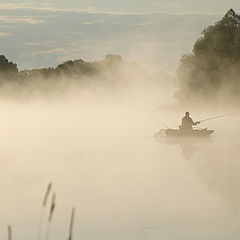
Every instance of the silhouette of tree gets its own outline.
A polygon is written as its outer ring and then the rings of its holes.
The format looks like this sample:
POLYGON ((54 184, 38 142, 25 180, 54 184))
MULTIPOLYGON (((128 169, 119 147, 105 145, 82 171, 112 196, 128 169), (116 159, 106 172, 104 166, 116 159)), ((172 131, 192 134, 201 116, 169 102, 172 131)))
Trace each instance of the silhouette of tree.
POLYGON ((18 72, 17 65, 13 63, 8 61, 6 57, 4 55, 0 55, 0 71, 3 72, 18 72))
POLYGON ((181 58, 179 67, 177 70, 177 74, 179 86, 179 90, 176 94, 176 96, 180 101, 184 101, 190 98, 196 99, 207 98, 215 99, 219 94, 219 90, 226 89, 228 93, 235 94, 240 92, 240 83, 239 79, 240 73, 240 16, 234 12, 234 10, 230 9, 221 20, 214 25, 207 27, 202 33, 202 37, 197 40, 194 45, 192 54, 185 55, 181 58))
POLYGON ((0 78, 1 82, 8 80, 13 80, 17 78, 18 71, 17 66, 17 65, 12 62, 9 62, 7 58, 3 55, 0 55, 0 78))
POLYGON ((48 68, 25 70, 18 72, 17 65, 7 60, 4 56, 0 56, 0 87, 1 95, 14 97, 19 96, 32 96, 40 94, 44 94, 46 96, 56 95, 64 93, 67 89, 77 91, 81 89, 87 89, 88 87, 92 90, 101 89, 107 89, 111 92, 115 89, 120 89, 121 86, 131 85, 131 79, 133 83, 137 79, 147 79, 147 75, 144 70, 135 63, 123 61, 122 57, 120 55, 108 54, 103 60, 92 62, 87 62, 80 59, 67 61, 54 68, 48 68), (13 79, 16 81, 9 81, 13 79))

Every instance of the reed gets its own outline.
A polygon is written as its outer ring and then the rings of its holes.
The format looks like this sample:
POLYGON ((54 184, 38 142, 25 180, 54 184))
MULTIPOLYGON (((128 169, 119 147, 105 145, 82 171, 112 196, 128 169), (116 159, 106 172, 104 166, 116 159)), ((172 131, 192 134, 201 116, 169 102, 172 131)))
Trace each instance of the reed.
POLYGON ((53 193, 51 202, 50 207, 48 219, 47 228, 45 238, 45 240, 48 240, 50 232, 50 228, 53 215, 56 205, 56 201, 55 203, 56 197, 56 193, 53 193))
POLYGON ((12 229, 11 225, 9 225, 7 226, 8 232, 8 240, 12 240, 12 229))
POLYGON ((44 196, 42 206, 45 207, 50 193, 52 187, 52 183, 51 182, 49 183, 44 196))
POLYGON ((50 182, 48 185, 45 193, 44 196, 41 209, 40 212, 39 222, 37 234, 37 240, 40 240, 41 238, 41 234, 42 226, 44 215, 44 211, 48 201, 49 197, 52 187, 52 183, 50 182))
POLYGON ((68 240, 72 240, 73 232, 73 228, 75 217, 75 208, 72 208, 71 216, 69 230, 69 235, 68 240))
POLYGON ((49 216, 48 221, 51 222, 54 211, 56 205, 55 201, 56 197, 56 193, 53 193, 50 207, 49 216))

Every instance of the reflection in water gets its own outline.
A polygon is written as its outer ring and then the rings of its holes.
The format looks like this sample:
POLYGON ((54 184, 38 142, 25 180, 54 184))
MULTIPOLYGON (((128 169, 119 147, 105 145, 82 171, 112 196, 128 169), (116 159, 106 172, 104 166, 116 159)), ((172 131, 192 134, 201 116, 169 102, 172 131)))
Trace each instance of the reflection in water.
POLYGON ((199 157, 192 163, 195 170, 199 178, 207 187, 212 193, 216 194, 226 201, 229 206, 238 211, 240 210, 240 163, 238 155, 239 150, 239 146, 237 139, 233 139, 221 139, 217 141, 211 148, 206 151, 201 153, 199 157))
POLYGON ((211 143, 213 143, 213 140, 211 138, 207 137, 203 137, 199 138, 195 137, 155 137, 154 139, 162 144, 173 145, 177 145, 180 147, 185 158, 185 159, 189 160, 194 156, 195 152, 199 151, 208 144, 211 143))
MULTIPOLYGON (((30 240, 35 239, 39 215, 39 208, 42 203, 43 194, 48 181, 52 181, 58 197, 50 233, 49 240, 53 239, 63 240, 67 239, 71 208, 75 206, 77 210, 74 228, 74 239, 103 240, 108 239, 123 240, 139 240, 154 239, 176 240, 180 239, 193 240, 213 240, 237 239, 240 233, 239 226, 239 219, 235 213, 239 210, 240 194, 240 164, 237 157, 239 150, 238 139, 224 139, 214 138, 214 141, 203 139, 190 140, 170 139, 161 139, 160 144, 151 138, 110 138, 106 137, 84 138, 77 134, 69 134, 69 129, 61 135, 29 133, 28 138, 23 142, 21 134, 6 137, 0 144, 1 170, 1 203, 0 207, 1 215, 0 223, 3 227, 8 223, 12 224, 14 236, 19 240, 30 240)), ((0 232, 0 239, 5 239, 5 227, 0 232)), ((47 224, 43 224, 42 236, 45 236, 47 224)), ((44 223, 48 220, 45 213, 44 223)), ((50 202, 48 201, 47 213, 50 202)))
POLYGON ((179 138, 159 137, 154 139, 162 144, 173 145, 179 146, 182 151, 183 155, 186 160, 192 160, 189 164, 193 167, 198 177, 201 181, 212 194, 216 194, 218 196, 223 200, 233 209, 234 209, 235 213, 240 211, 240 162, 238 156, 238 150, 240 145, 236 139, 217 139, 213 140, 212 138, 179 138))

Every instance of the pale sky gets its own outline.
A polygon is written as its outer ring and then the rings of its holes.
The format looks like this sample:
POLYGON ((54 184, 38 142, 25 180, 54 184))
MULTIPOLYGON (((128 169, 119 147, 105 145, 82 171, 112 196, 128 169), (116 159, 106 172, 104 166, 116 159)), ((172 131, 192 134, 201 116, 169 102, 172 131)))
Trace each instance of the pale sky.
POLYGON ((19 69, 47 67, 53 67, 66 60, 82 58, 87 61, 101 60, 106 54, 113 53, 122 55, 124 59, 135 61, 149 69, 165 69, 174 70, 179 62, 179 58, 185 53, 191 52, 194 43, 204 28, 218 20, 231 8, 238 12, 240 5, 239 1, 233 0, 226 1, 208 0, 197 1, 189 0, 176 1, 138 0, 72 0, 44 1, 40 0, 30 1, 9 0, 0 2, 0 42, 1 50, 0 54, 4 54, 8 59, 18 64, 19 69))
POLYGON ((234 8, 236 9, 240 7, 239 0, 230 0, 226 1, 218 0, 173 0, 172 1, 166 0, 112 0, 52 0, 45 1, 41 0, 28 1, 16 0, 12 0, 4 1, 4 0, 0 3, 12 3, 25 5, 44 6, 49 6, 66 9, 73 8, 85 9, 90 7, 95 8, 101 10, 126 11, 155 11, 178 12, 217 12, 221 11, 225 12, 228 8, 234 8))

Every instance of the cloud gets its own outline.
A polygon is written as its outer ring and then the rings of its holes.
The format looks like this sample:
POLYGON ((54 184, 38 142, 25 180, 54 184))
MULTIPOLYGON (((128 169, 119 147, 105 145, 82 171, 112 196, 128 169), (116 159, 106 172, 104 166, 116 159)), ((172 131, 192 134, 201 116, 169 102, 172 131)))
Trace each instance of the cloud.
POLYGON ((31 52, 31 55, 42 55, 57 54, 62 54, 64 55, 72 53, 76 51, 76 49, 70 48, 52 48, 54 49, 44 50, 31 52))
POLYGON ((94 21, 89 21, 82 23, 88 25, 89 25, 97 23, 102 23, 105 21, 103 20, 92 20, 94 21))
POLYGON ((47 6, 53 6, 55 4, 50 2, 49 2, 46 2, 42 3, 42 5, 47 6))
POLYGON ((0 6, 0 10, 16 9, 17 8, 25 8, 32 5, 32 3, 30 2, 27 2, 23 3, 1 3, 0 6))
POLYGON ((164 5, 171 8, 180 8, 185 7, 188 5, 181 3, 165 3, 164 5))
POLYGON ((44 47, 54 48, 56 46, 57 42, 58 41, 52 40, 45 40, 41 41, 27 42, 24 43, 24 47, 28 48, 29 47, 39 47, 46 46, 44 47))
POLYGON ((158 9, 161 9, 161 11, 156 11, 156 13, 160 13, 172 15, 223 15, 226 13, 222 12, 218 12, 202 11, 195 11, 189 10, 189 6, 187 4, 179 3, 167 2, 169 3, 162 3, 156 2, 152 4, 152 6, 158 9))
POLYGON ((42 4, 42 8, 41 6, 35 6, 30 3, 9 3, 7 4, 0 4, 0 11, 3 10, 27 10, 47 12, 54 12, 59 13, 63 12, 64 13, 70 12, 81 13, 98 14, 115 15, 140 15, 159 14, 180 15, 222 15, 225 13, 223 12, 214 12, 200 11, 202 12, 194 11, 176 11, 180 9, 178 8, 182 8, 186 5, 183 4, 171 3, 160 4, 158 3, 154 3, 153 6, 157 7, 158 6, 163 6, 164 11, 137 11, 133 12, 123 11, 115 11, 101 10, 91 7, 85 8, 87 9, 58 8, 54 8, 51 3, 46 3, 42 4))
POLYGON ((29 54, 26 54, 25 57, 30 56, 41 56, 43 59, 50 60, 52 59, 52 56, 54 56, 54 59, 59 63, 63 63, 61 62, 67 61, 71 59, 75 59, 79 57, 79 53, 78 51, 79 49, 68 47, 57 47, 59 48, 54 48, 46 50, 42 50, 34 51, 29 54))
POLYGON ((142 26, 147 26, 153 24, 153 21, 147 21, 145 22, 140 23, 137 25, 142 26))
POLYGON ((31 17, 25 16, 8 16, 0 15, 0 22, 9 23, 16 23, 23 22, 31 24, 38 24, 44 22, 45 22, 45 20, 39 19, 35 19, 31 17))
POLYGON ((0 37, 6 37, 10 35, 11 35, 11 33, 1 32, 0 33, 0 37))
POLYGON ((0 25, 0 28, 11 29, 15 28, 15 26, 5 25, 0 25))
POLYGON ((225 12, 215 12, 199 11, 183 11, 181 12, 175 12, 170 14, 173 15, 203 15, 216 16, 214 15, 218 16, 221 16, 225 14, 225 12))
POLYGON ((187 6, 186 4, 180 3, 169 3, 171 2, 167 3, 160 3, 156 2, 152 4, 154 5, 152 6, 157 7, 162 7, 170 9, 177 9, 186 8, 187 6))
POLYGON ((62 12, 69 13, 67 12, 84 13, 100 14, 117 15, 142 15, 148 13, 146 12, 131 12, 113 11, 109 11, 99 10, 92 7, 89 7, 85 9, 81 9, 63 8, 45 7, 29 6, 18 4, 0 4, 0 11, 3 10, 32 10, 36 11, 55 12, 62 12))

